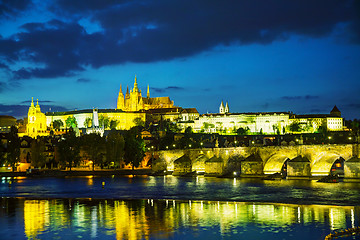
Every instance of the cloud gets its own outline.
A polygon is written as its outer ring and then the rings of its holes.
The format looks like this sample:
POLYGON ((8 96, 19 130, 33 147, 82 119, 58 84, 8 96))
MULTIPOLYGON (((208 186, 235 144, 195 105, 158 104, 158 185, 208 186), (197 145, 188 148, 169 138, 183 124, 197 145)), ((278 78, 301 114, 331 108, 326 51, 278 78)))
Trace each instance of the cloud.
POLYGON ((9 17, 18 15, 21 12, 25 10, 32 5, 32 1, 28 0, 2 0, 0 3, 0 19, 4 17, 9 18, 9 17))
POLYGON ((360 40, 359 20, 356 8, 357 1, 349 0, 340 1, 334 0, 320 0, 316 1, 306 0, 283 1, 273 0, 265 1, 253 0, 233 1, 225 3, 221 1, 193 1, 167 0, 149 1, 133 0, 135 1, 59 0, 50 8, 58 18, 45 23, 29 22, 23 25, 20 32, 6 39, 0 37, 0 58, 5 59, 7 64, 16 64, 23 60, 34 64, 25 68, 17 69, 13 72, 13 80, 20 80, 34 78, 50 78, 64 76, 72 76, 90 67, 97 68, 104 66, 131 62, 142 63, 176 59, 190 56, 210 50, 219 45, 226 45, 269 44, 275 41, 286 40, 293 34, 316 38, 331 35, 340 22, 346 26, 341 37, 358 44, 360 40), (90 34, 86 30, 86 26, 79 25, 80 19, 88 19, 90 23, 99 25, 101 30, 90 34), (60 21, 66 16, 66 20, 60 21))
POLYGON ((167 86, 169 87, 161 88, 151 87, 151 91, 152 90, 158 93, 163 93, 169 91, 179 91, 184 90, 184 88, 176 86, 167 86))
POLYGON ((360 104, 356 103, 349 103, 351 104, 346 104, 344 107, 348 109, 359 110, 360 108, 360 104))
POLYGON ((320 109, 310 109, 310 113, 319 113, 324 112, 320 109))
POLYGON ((79 80, 78 78, 76 82, 79 83, 87 83, 91 82, 91 80, 86 78, 79 78, 79 80))
POLYGON ((291 101, 298 100, 309 100, 318 99, 319 97, 320 96, 306 95, 304 96, 284 96, 280 98, 283 100, 287 100, 291 101))
POLYGON ((0 93, 4 92, 7 88, 7 83, 5 82, 0 81, 0 93))
MULTIPOLYGON (((15 104, 13 105, 0 104, 0 115, 7 115, 12 116, 16 118, 22 118, 27 116, 27 113, 30 105, 15 104)), ((41 106, 41 111, 44 113, 50 110, 51 108, 51 111, 67 111, 69 110, 65 108, 60 106, 54 105, 48 105, 44 104, 43 106, 41 103, 40 108, 41 106)), ((52 102, 50 101, 43 101, 46 102, 52 102)), ((26 103, 26 101, 22 102, 25 103, 26 103)))
MULTIPOLYGON (((42 103, 50 103, 54 101, 46 100, 41 100, 37 102, 42 103)), ((31 100, 27 100, 25 101, 20 102, 23 104, 30 103, 31 103, 31 100)), ((34 102, 38 100, 34 99, 34 102)))

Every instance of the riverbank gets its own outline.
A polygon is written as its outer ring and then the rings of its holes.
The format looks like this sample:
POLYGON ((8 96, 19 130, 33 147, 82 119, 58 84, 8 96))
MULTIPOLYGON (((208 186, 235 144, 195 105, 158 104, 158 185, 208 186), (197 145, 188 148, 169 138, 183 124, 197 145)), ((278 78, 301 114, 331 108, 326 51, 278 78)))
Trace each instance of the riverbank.
POLYGON ((110 176, 114 175, 118 176, 131 175, 148 175, 152 174, 152 170, 150 169, 134 169, 136 170, 128 169, 123 169, 119 170, 97 170, 91 171, 87 170, 83 171, 79 170, 74 171, 54 170, 43 170, 29 174, 25 172, 0 172, 0 177, 56 177, 79 176, 110 176))

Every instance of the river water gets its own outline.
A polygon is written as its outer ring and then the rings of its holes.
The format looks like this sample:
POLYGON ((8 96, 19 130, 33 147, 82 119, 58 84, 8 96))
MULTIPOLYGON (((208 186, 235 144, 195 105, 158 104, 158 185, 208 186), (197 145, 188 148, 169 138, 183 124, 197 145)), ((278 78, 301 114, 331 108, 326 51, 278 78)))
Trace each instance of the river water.
MULTIPOLYGON (((186 178, 168 176, 155 177, 151 176, 134 177, 127 176, 123 177, 80 177, 58 178, 2 178, 0 185, 0 239, 322 239, 331 232, 360 225, 360 183, 320 183, 312 181, 295 181, 285 180, 277 181, 253 179, 227 179, 202 177, 186 178)), ((342 239, 360 239, 360 235, 347 237, 342 239)))

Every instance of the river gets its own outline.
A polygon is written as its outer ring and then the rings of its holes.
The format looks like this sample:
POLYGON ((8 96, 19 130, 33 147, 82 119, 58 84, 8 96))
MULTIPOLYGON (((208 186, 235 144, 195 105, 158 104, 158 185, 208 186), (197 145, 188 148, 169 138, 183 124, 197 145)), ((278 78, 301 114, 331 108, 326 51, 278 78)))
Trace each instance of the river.
MULTIPOLYGON (((167 176, 156 177, 152 176, 96 177, 83 177, 53 178, 2 178, 0 186, 1 201, 0 222, 0 239, 206 239, 322 239, 331 232, 360 225, 360 183, 320 183, 313 181, 208 178, 202 176, 190 178, 167 176)), ((360 239, 359 235, 344 239, 360 239)))

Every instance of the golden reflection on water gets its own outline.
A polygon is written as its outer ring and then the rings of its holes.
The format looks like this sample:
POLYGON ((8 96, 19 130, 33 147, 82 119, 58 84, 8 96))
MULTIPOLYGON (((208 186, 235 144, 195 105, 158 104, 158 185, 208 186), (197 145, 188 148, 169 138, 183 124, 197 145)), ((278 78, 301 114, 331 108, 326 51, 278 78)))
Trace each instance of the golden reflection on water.
POLYGON ((309 205, 265 204, 259 204, 235 202, 203 201, 185 201, 163 200, 157 201, 152 199, 127 201, 117 200, 89 200, 24 200, 24 229, 27 239, 34 239, 40 234, 46 231, 60 231, 70 228, 81 235, 85 231, 94 239, 100 234, 113 235, 118 239, 134 239, 164 238, 170 238, 179 227, 190 227, 196 230, 218 226, 222 235, 233 232, 235 228, 240 226, 246 228, 247 225, 256 225, 262 228, 269 228, 275 231, 285 231, 289 226, 300 223, 304 224, 317 222, 327 224, 331 230, 347 228, 347 217, 352 225, 359 220, 359 207, 344 207, 309 205))

